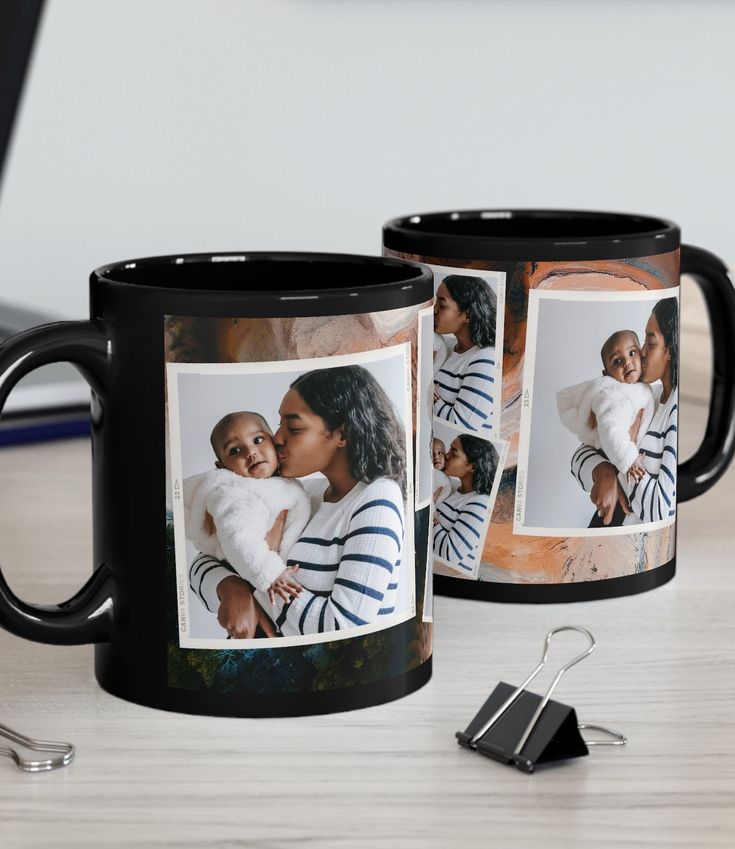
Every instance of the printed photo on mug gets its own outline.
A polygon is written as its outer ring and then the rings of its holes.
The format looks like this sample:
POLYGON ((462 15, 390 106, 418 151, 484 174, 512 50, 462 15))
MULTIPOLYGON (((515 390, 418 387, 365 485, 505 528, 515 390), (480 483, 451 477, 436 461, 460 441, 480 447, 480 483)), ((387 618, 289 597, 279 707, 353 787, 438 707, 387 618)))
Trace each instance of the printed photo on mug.
POLYGON ((434 513, 431 540, 435 572, 477 579, 483 548, 500 482, 507 452, 507 442, 487 440, 473 433, 464 433, 435 422, 432 448, 434 513))
POLYGON ((529 291, 527 348, 524 371, 514 525, 513 533, 544 536, 595 536, 640 533, 666 527, 675 521, 678 421, 679 323, 678 288, 667 291, 612 292, 545 290, 529 291), (618 478, 618 500, 594 503, 596 475, 610 468, 618 478))
POLYGON ((177 581, 180 646, 187 648, 223 648, 295 645, 338 640, 387 629, 415 616, 415 575, 413 523, 405 518, 414 508, 413 482, 411 344, 403 343, 369 352, 305 359, 250 363, 167 363, 168 411, 173 524, 177 581), (218 584, 230 575, 245 580, 276 628, 276 636, 232 640, 218 621, 218 584), (332 500, 325 471, 333 471, 334 462, 343 462, 346 494, 332 500), (332 422, 326 409, 337 411, 332 422), (280 514, 281 531, 274 532, 280 514))
POLYGON ((505 272, 430 265, 434 275, 435 294, 433 354, 434 385, 433 412, 435 420, 455 425, 468 433, 477 433, 486 438, 499 434, 502 384, 501 376, 505 302, 505 272))

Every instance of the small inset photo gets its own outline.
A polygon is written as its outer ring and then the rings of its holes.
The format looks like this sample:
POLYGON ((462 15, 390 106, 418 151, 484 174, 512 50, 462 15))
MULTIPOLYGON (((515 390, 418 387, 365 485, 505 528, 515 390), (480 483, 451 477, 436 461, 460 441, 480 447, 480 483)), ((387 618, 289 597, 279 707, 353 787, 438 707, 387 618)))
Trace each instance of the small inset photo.
POLYGON ((435 419, 468 433, 476 433, 487 438, 499 433, 501 403, 505 286, 505 272, 436 266, 431 266, 435 277, 434 335, 433 363, 434 377, 433 415, 435 419))
POLYGON ((171 477, 180 645, 189 648, 226 648, 276 646, 342 639, 391 627, 414 615, 416 587, 413 528, 412 386, 410 344, 406 343, 372 352, 305 360, 259 363, 167 364, 171 477), (255 635, 244 637, 239 621, 255 603, 261 624, 255 635))
POLYGON ((507 442, 488 440, 471 433, 463 433, 435 421, 432 447, 433 467, 433 491, 434 511, 431 541, 434 563, 442 565, 467 578, 476 579, 507 452, 507 442))
POLYGON ((678 420, 679 326, 678 289, 625 292, 600 292, 537 290, 530 291, 514 522, 514 534, 557 536, 587 536, 634 533, 665 527, 675 520, 678 420))

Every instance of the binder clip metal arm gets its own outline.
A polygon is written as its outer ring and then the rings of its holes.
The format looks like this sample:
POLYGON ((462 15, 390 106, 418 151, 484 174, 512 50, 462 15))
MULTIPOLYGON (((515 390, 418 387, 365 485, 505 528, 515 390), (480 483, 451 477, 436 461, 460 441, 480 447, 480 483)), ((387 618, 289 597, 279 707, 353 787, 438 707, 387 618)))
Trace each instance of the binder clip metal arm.
POLYGON ((0 724, 0 738, 4 738, 33 751, 59 753, 57 757, 40 760, 32 760, 22 757, 16 749, 8 746, 0 746, 0 755, 10 757, 21 770, 28 772, 37 772, 54 770, 66 766, 72 762, 75 753, 74 746, 69 743, 37 740, 18 733, 6 726, 0 724))

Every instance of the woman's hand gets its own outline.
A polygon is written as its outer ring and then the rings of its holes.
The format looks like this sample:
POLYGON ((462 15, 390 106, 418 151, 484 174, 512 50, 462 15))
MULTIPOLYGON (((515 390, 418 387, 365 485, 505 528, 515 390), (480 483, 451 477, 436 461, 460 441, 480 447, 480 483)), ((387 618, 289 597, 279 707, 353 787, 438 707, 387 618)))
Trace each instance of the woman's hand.
POLYGON ((432 501, 435 503, 437 499, 443 488, 443 487, 439 486, 434 492, 432 497, 432 501))
POLYGON ((266 543, 271 551, 279 552, 281 547, 284 527, 288 512, 285 508, 277 516, 271 529, 266 533, 265 538, 266 543))
POLYGON ((610 463, 606 461, 597 465, 592 473, 593 485, 590 495, 590 499, 596 507, 598 514, 602 519, 604 525, 609 525, 612 520, 616 505, 620 504, 625 514, 631 513, 626 494, 620 485, 617 474, 617 469, 610 463))
POLYGON ((634 419, 629 431, 630 438, 633 443, 637 443, 640 428, 642 419, 645 410, 641 408, 634 419))
POLYGON ((275 636, 275 631, 271 622, 255 599, 249 585, 242 579, 234 575, 223 579, 217 586, 217 591, 220 601, 217 617, 219 623, 231 637, 239 639, 252 639, 259 624, 267 636, 275 636))

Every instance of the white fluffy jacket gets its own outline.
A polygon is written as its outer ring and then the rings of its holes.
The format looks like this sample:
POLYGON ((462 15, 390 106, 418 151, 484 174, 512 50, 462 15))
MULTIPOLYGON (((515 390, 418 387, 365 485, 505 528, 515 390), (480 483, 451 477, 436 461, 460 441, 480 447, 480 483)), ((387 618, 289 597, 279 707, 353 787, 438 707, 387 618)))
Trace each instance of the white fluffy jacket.
POLYGON ((433 478, 432 483, 432 490, 434 492, 441 487, 441 491, 437 496, 434 503, 436 505, 443 501, 456 490, 456 484, 453 485, 452 481, 443 471, 433 468, 432 473, 433 478))
POLYGON ((619 472, 625 474, 638 456, 638 447, 631 441, 629 430, 640 409, 644 412, 638 434, 638 443, 645 436, 655 411, 655 401, 650 386, 644 383, 627 384, 619 382, 608 376, 603 376, 560 390, 557 394, 557 405, 562 423, 584 443, 602 451, 619 472), (590 413, 594 413, 597 421, 597 428, 589 428, 590 413))
POLYGON ((184 479, 185 536, 202 552, 227 561, 239 574, 260 590, 265 591, 284 570, 287 553, 299 538, 310 517, 310 500, 300 483, 295 480, 276 477, 261 479, 244 478, 226 469, 216 469, 184 479), (280 550, 276 553, 268 548, 265 537, 282 509, 288 509, 280 550), (216 530, 214 534, 209 532, 205 521, 207 512, 212 516, 216 530))

